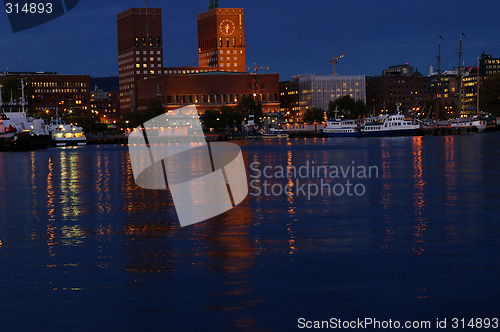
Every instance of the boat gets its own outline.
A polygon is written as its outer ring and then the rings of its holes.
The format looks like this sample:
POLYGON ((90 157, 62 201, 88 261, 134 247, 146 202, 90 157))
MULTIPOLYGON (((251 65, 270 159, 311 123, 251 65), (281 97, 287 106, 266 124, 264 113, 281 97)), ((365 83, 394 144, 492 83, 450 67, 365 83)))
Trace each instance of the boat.
POLYGON ((406 120, 404 115, 400 113, 398 108, 398 113, 394 115, 388 115, 380 117, 380 121, 376 122, 365 123, 364 127, 362 129, 362 133, 366 136, 411 136, 416 135, 417 131, 420 127, 418 124, 414 124, 412 121, 406 120))
POLYGON ((0 151, 28 151, 48 148, 50 145, 50 136, 43 120, 31 117, 27 117, 27 111, 24 96, 24 81, 21 79, 22 93, 21 103, 14 103, 12 99, 8 104, 4 105, 1 98, 1 87, 0 90, 0 151))
POLYGON ((480 120, 484 120, 486 122, 486 126, 485 131, 496 131, 500 129, 497 125, 497 123, 498 119, 493 115, 488 113, 481 113, 474 117, 480 120))
POLYGON ((447 120, 435 121, 428 123, 424 123, 417 133, 419 135, 432 135, 436 136, 449 135, 458 135, 480 133, 486 130, 487 124, 485 120, 473 119, 455 119, 451 120, 447 120))
POLYGON ((474 132, 479 133, 483 132, 486 128, 487 124, 485 120, 481 120, 476 118, 477 119, 462 119, 452 120, 449 125, 453 128, 463 128, 467 129, 469 128, 473 129, 474 127, 478 130, 473 130, 474 132))
POLYGON ((82 127, 78 127, 72 124, 67 124, 64 120, 60 119, 56 115, 56 119, 52 118, 47 127, 50 134, 53 146, 61 147, 68 146, 85 146, 87 141, 85 134, 82 127))
POLYGON ((262 138, 288 138, 289 136, 289 134, 282 130, 281 129, 269 128, 270 129, 263 130, 259 132, 259 136, 262 138))
POLYGON ((326 124, 322 131, 322 135, 325 137, 362 137, 362 131, 361 129, 363 124, 363 120, 346 120, 333 119, 329 120, 328 119, 326 124))

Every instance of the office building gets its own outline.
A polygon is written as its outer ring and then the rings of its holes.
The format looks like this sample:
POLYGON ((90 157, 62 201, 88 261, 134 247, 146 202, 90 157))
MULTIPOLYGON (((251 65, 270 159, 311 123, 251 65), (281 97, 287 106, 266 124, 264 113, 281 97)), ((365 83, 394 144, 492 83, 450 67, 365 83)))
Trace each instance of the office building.
POLYGON ((110 92, 104 91, 96 86, 91 92, 90 97, 91 112, 94 116, 99 118, 101 123, 111 124, 121 121, 121 115, 119 109, 119 92, 110 92))
POLYGON ((300 109, 300 113, 304 114, 307 109, 316 107, 327 111, 330 102, 343 96, 348 95, 352 97, 356 101, 360 100, 366 103, 366 97, 365 76, 342 76, 330 75, 324 76, 306 75, 308 76, 303 76, 298 79, 299 89, 300 109))
POLYGON ((390 107, 395 105, 400 106, 401 111, 414 110, 427 99, 427 77, 422 76, 419 72, 414 70, 412 66, 404 65, 392 66, 382 71, 382 76, 376 77, 368 77, 366 80, 366 102, 368 110, 374 114, 379 114, 385 111, 390 107))
POLYGON ((286 122, 299 122, 303 120, 303 114, 301 114, 300 109, 299 86, 298 77, 294 77, 291 81, 286 81, 280 82, 280 112, 282 115, 282 119, 286 122))
MULTIPOLYGON (((0 74, 0 84, 4 82, 7 78, 12 77, 19 79, 23 79, 25 83, 26 100, 31 100, 28 106, 31 113, 38 113, 43 112, 47 114, 54 115, 58 112, 61 116, 66 114, 79 115, 83 115, 87 113, 90 108, 90 75, 61 75, 55 72, 5 72, 0 74)), ((17 90, 13 95, 20 94, 17 90)), ((8 94, 8 91, 3 91, 8 94)))

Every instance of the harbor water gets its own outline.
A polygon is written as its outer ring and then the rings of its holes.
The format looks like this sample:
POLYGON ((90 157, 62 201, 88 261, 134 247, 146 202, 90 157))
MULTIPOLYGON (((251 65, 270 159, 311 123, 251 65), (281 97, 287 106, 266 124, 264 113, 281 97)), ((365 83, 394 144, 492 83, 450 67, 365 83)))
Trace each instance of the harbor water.
POLYGON ((371 317, 381 320, 428 320, 460 318, 498 317, 500 270, 500 133, 485 133, 480 135, 376 138, 307 138, 236 141, 243 151, 249 183, 249 196, 235 208, 205 222, 180 228, 170 193, 165 190, 147 190, 136 187, 126 145, 103 145, 0 154, 0 304, 1 330, 148 330, 161 331, 232 330, 255 331, 290 330, 298 328, 298 319, 327 320, 334 317, 343 320, 371 317))

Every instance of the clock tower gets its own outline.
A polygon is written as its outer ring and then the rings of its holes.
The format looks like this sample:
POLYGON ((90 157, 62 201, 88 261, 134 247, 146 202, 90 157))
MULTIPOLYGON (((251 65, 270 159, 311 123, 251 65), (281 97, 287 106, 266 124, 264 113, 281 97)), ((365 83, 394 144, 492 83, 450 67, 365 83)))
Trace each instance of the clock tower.
POLYGON ((244 27, 244 10, 241 8, 217 8, 217 2, 212 1, 207 11, 198 15, 198 41, 199 67, 209 67, 216 68, 220 71, 241 72, 246 72, 246 63, 244 27))

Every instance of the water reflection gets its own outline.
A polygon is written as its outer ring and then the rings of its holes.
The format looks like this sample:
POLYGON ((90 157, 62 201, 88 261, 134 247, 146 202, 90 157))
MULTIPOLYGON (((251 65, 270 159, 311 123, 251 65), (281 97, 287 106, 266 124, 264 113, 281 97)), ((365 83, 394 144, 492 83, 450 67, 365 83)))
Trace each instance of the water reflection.
POLYGON ((446 191, 445 206, 452 207, 456 205, 457 198, 456 193, 456 176, 455 153, 455 149, 456 145, 455 140, 455 136, 449 135, 451 136, 445 136, 444 149, 444 174, 446 191))
POLYGON ((61 198, 61 209, 63 218, 69 220, 76 218, 79 214, 79 182, 82 178, 79 173, 81 169, 79 155, 76 149, 63 149, 60 154, 60 158, 59 162, 60 170, 58 182, 59 184, 59 192, 62 193, 61 198))
POLYGON ((394 237, 395 232, 391 221, 391 217, 387 210, 389 210, 391 206, 391 196, 392 184, 391 180, 392 176, 391 171, 391 155, 389 143, 385 140, 381 140, 380 143, 381 176, 382 181, 381 196, 381 202, 384 209, 383 216, 383 222, 385 229, 384 235, 383 242, 381 249, 387 252, 392 248, 392 244, 394 237))
MULTIPOLYGON (((224 327, 254 330, 269 323, 268 316, 288 317, 308 308, 326 313, 332 302, 345 304, 348 315, 386 310, 388 294, 395 303, 392 308, 415 308, 428 314, 451 304, 454 311, 464 307, 456 298, 490 299, 497 272, 493 263, 498 253, 496 196, 500 182, 493 169, 498 169, 500 161, 496 155, 485 155, 482 138, 458 137, 416 137, 397 140, 284 140, 280 142, 242 142, 245 164, 258 161, 265 165, 303 165, 306 160, 314 160, 319 164, 348 164, 355 159, 357 164, 380 165, 380 181, 367 184, 368 194, 360 199, 324 198, 308 200, 292 195, 277 197, 249 197, 236 208, 208 221, 184 228, 179 228, 169 191, 144 190, 135 186, 126 147, 87 147, 83 149, 52 149, 23 154, 0 154, 0 185, 6 189, 0 204, 0 254, 9 265, 9 272, 0 276, 1 289, 14 291, 3 300, 14 304, 21 297, 37 323, 45 320, 47 311, 36 312, 35 307, 52 305, 63 316, 76 321, 75 312, 106 311, 103 319, 122 320, 138 329, 149 323, 160 329, 160 317, 180 325, 194 311, 224 327), (55 290, 60 303, 45 295, 31 301, 34 291, 55 290), (79 302, 69 295, 75 291, 86 300, 75 310, 79 302), (432 304, 431 308, 420 306, 420 302, 432 304)), ((206 328, 203 322, 192 322, 196 328, 206 328)), ((282 180, 284 184, 292 184, 290 176, 282 180)))
POLYGON ((424 190, 425 184, 423 172, 423 137, 414 137, 412 146, 414 190, 413 198, 414 202, 414 213, 416 222, 414 235, 415 237, 415 245, 412 249, 412 252, 417 255, 421 255, 425 252, 423 246, 424 240, 424 234, 427 228, 427 219, 424 214, 425 208, 425 195, 424 190))

